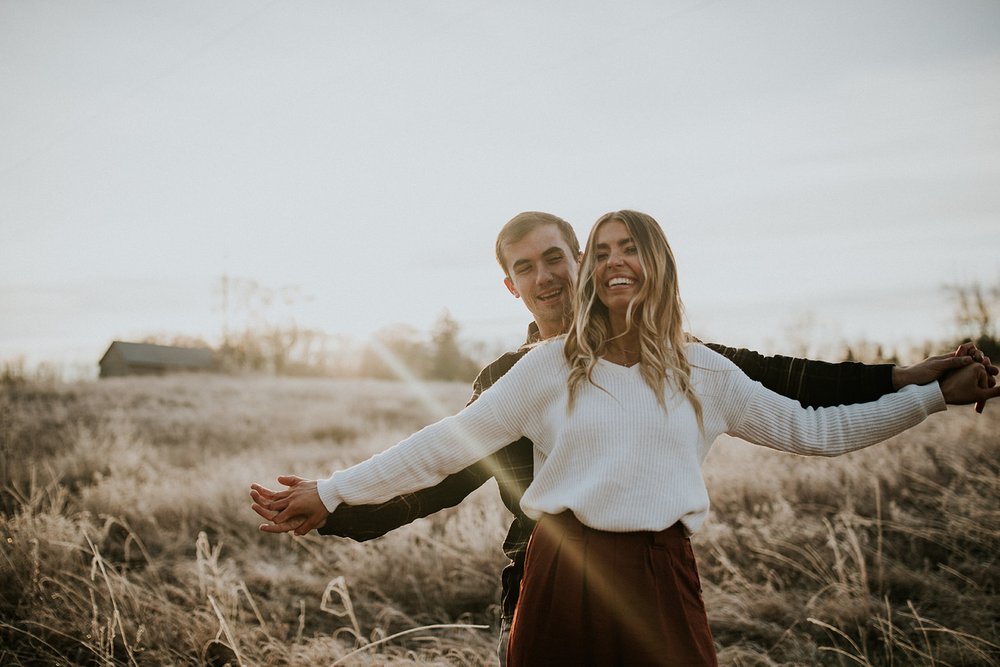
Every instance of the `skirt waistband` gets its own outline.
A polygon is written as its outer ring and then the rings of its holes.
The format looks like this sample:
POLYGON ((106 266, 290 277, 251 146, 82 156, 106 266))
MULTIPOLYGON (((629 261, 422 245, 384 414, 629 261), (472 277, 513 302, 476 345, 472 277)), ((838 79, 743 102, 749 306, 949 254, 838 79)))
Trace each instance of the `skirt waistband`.
POLYGON ((584 538, 594 535, 611 536, 619 540, 643 542, 653 544, 662 544, 688 538, 687 532, 682 522, 678 521, 668 528, 658 531, 609 531, 591 528, 585 525, 576 518, 572 511, 568 510, 556 515, 546 514, 539 522, 538 526, 557 530, 567 537, 584 538))

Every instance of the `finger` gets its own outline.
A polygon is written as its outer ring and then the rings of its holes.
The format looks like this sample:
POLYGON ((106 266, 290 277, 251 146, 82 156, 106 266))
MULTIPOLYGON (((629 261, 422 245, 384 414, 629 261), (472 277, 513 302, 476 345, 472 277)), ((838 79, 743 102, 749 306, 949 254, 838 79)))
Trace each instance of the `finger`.
POLYGON ((322 514, 317 514, 308 518, 299 525, 295 530, 295 534, 301 536, 305 535, 318 526, 321 521, 326 517, 322 514))
POLYGON ((975 379, 977 386, 984 389, 989 387, 989 375, 985 368, 981 365, 976 365, 974 369, 975 379))
POLYGON ((282 533, 294 531, 298 527, 299 522, 295 520, 287 522, 275 524, 273 523, 262 524, 258 527, 261 532, 274 533, 282 533))
POLYGON ((275 492, 270 496, 270 500, 275 501, 283 500, 289 497, 292 492, 291 488, 279 492, 275 492))
POLYGON ((306 515, 291 508, 287 508, 276 513, 274 517, 270 520, 274 523, 279 524, 294 521, 297 525, 306 518, 306 515))
MULTIPOLYGON (((275 503, 279 501, 277 501, 264 497, 259 494, 255 494, 251 491, 251 498, 258 504, 265 508, 273 510, 280 509, 282 507, 275 507, 275 503)), ((287 501, 282 500, 283 503, 287 503, 287 501)))
POLYGON ((274 491, 265 487, 263 487, 255 483, 250 486, 251 491, 251 495, 255 492, 264 497, 269 497, 274 495, 274 491))
POLYGON ((281 484, 287 486, 295 486, 301 482, 305 481, 305 479, 294 475, 279 475, 276 480, 281 484))
MULTIPOLYGON (((985 369, 985 385, 988 390, 997 384, 994 378, 990 373, 990 369, 987 365, 985 369)), ((986 398, 982 398, 976 401, 975 410, 978 414, 982 414, 985 408, 986 402, 986 398)), ((981 375, 980 380, 981 387, 983 378, 981 375)))
POLYGON ((976 381, 976 388, 973 394, 977 402, 987 400, 993 397, 995 392, 1000 391, 1000 387, 996 387, 992 377, 986 371, 981 365, 975 369, 976 373, 975 383, 976 381))
POLYGON ((990 398, 989 393, 1000 391, 1000 388, 995 387, 996 383, 992 376, 985 372, 983 372, 978 376, 979 386, 982 390, 975 403, 975 409, 977 413, 982 414, 985 408, 986 401, 990 398))
POLYGON ((961 356, 943 355, 940 357, 933 357, 935 367, 943 372, 961 368, 976 363, 969 355, 961 356))
POLYGON ((272 501, 267 504, 267 507, 272 510, 279 511, 284 511, 288 509, 293 501, 286 499, 280 499, 282 500, 272 501))
POLYGON ((966 356, 972 354, 976 350, 976 346, 972 341, 961 344, 956 350, 953 356, 966 356))
POLYGON ((278 514, 278 512, 268 509, 254 502, 251 507, 258 515, 265 519, 269 521, 273 521, 274 517, 278 514))
POLYGON ((993 388, 983 389, 978 392, 977 399, 977 403, 982 402, 984 403, 989 400, 1000 396, 1000 387, 991 387, 993 388))

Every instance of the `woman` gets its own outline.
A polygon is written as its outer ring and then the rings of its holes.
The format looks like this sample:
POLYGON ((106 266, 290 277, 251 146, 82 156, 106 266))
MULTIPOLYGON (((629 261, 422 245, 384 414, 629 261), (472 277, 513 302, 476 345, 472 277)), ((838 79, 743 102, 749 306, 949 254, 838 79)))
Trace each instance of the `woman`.
POLYGON ((539 521, 528 548, 525 576, 509 642, 508 665, 715 665, 716 660, 688 535, 700 528, 710 505, 699 468, 716 436, 725 432, 760 444, 802 454, 836 455, 874 444, 922 421, 928 414, 945 409, 945 400, 974 402, 978 376, 963 371, 938 384, 907 388, 873 403, 810 411, 753 383, 725 358, 685 339, 674 258, 661 228, 650 216, 628 210, 604 215, 593 227, 584 254, 573 329, 565 338, 539 345, 483 396, 460 413, 424 429, 384 453, 318 483, 313 492, 285 491, 271 509, 281 510, 274 522, 313 512, 319 502, 329 512, 340 503, 371 504, 430 485, 524 435, 535 443, 535 477, 521 501, 525 513, 539 521))

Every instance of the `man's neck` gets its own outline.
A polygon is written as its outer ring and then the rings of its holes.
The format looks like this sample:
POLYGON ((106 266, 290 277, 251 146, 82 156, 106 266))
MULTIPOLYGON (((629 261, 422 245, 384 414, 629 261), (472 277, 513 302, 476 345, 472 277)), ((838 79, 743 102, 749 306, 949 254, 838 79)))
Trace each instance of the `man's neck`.
POLYGON ((553 338, 567 332, 568 324, 547 322, 539 323, 536 319, 536 325, 538 329, 539 338, 543 340, 553 338))

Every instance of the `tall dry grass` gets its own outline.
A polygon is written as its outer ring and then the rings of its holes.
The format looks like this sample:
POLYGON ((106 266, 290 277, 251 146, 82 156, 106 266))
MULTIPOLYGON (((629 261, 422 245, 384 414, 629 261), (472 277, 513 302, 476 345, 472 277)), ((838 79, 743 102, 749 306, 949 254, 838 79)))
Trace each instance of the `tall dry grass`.
MULTIPOLYGON (((365 544, 313 535, 301 538, 260 534, 246 494, 250 481, 270 482, 278 471, 316 476, 363 458, 466 402, 468 387, 459 384, 178 376, 71 384, 18 382, 0 384, 0 544, 0 664, 484 665, 493 664, 502 540, 508 520, 491 482, 461 505, 365 544)), ((1000 661, 997 594, 1000 529, 998 406, 990 405, 982 417, 965 410, 940 415, 891 442, 841 458, 816 460, 779 454, 730 440, 718 443, 705 467, 714 507, 706 528, 695 537, 706 600, 723 665, 991 665, 1000 661)))

